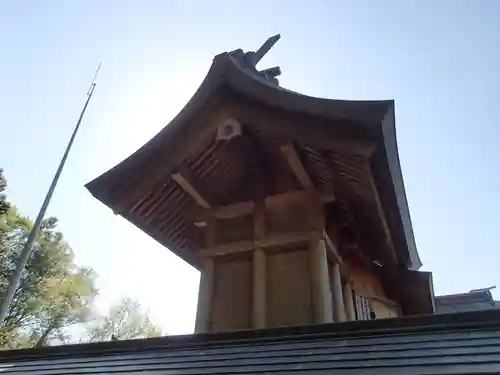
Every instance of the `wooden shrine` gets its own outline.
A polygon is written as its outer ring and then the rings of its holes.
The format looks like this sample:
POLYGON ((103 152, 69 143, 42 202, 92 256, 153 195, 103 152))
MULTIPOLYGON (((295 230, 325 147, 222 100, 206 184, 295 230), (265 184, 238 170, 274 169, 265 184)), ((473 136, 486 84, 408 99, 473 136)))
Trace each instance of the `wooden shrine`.
POLYGON ((87 185, 94 196, 200 271, 201 275, 196 332, 213 332, 384 318, 434 312, 434 302, 431 273, 417 271, 421 266, 414 239, 397 150, 393 101, 348 101, 314 98, 284 89, 278 83, 279 67, 258 71, 255 65, 278 38, 271 38, 259 51, 246 53, 238 50, 216 56, 206 77, 195 94, 177 116, 149 142, 125 160, 87 185))

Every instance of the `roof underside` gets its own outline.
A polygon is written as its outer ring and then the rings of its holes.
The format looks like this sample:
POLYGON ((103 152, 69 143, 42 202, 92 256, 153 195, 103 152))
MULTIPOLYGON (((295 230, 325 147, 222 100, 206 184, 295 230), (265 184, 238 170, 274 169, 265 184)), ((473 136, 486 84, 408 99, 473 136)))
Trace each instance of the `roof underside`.
MULTIPOLYGON (((394 109, 392 101, 367 102, 342 101, 312 98, 279 88, 261 79, 239 58, 241 50, 217 56, 203 83, 190 101, 174 120, 149 142, 127 159, 87 185, 93 195, 191 264, 198 267, 199 232, 193 222, 200 213, 200 207, 170 176, 181 168, 187 170, 202 184, 210 189, 208 194, 218 207, 251 199, 251 192, 246 187, 254 177, 256 166, 266 165, 266 174, 270 177, 288 169, 279 153, 279 145, 292 141, 318 189, 333 190, 355 217, 357 236, 368 240, 382 250, 388 245, 380 215, 384 216, 392 238, 392 245, 401 263, 414 270, 421 266, 415 246, 398 158, 394 126, 394 109), (241 121, 244 135, 229 142, 216 141, 217 126, 229 116, 241 121)), ((267 187, 269 194, 277 194, 298 188, 297 181, 290 177, 285 184, 276 180, 267 187)), ((381 256, 389 256, 387 250, 371 255, 374 260, 381 256)))
POLYGON ((500 373, 500 310, 492 311, 377 320, 315 326, 292 327, 258 331, 243 331, 221 334, 176 336, 153 339, 53 347, 0 352, 0 373, 5 375, 22 374, 53 375, 94 374, 148 374, 153 375, 168 374, 334 374, 398 374, 487 374, 500 373))

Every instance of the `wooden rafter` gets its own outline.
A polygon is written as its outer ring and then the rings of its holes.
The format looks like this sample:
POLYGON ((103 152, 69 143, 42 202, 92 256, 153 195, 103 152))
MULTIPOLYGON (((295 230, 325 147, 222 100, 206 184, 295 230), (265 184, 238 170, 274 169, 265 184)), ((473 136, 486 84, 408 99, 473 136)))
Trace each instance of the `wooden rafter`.
POLYGON ((314 189, 314 184, 301 160, 299 155, 294 145, 290 143, 280 147, 281 151, 288 163, 292 171, 298 180, 305 189, 309 190, 314 189))
POLYGON ((210 194, 207 190, 195 175, 186 167, 183 166, 178 169, 179 170, 171 175, 173 180, 177 182, 180 187, 197 202, 197 204, 204 208, 208 209, 212 208, 215 204, 213 199, 210 194))

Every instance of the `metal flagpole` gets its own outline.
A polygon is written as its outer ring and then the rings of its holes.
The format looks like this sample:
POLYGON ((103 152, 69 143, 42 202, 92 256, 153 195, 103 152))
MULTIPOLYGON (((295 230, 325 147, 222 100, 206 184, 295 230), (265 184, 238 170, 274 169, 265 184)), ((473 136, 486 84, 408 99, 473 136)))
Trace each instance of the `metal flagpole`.
POLYGON ((47 209, 63 169, 71 148, 81 124, 82 120, 94 91, 96 85, 95 80, 103 62, 100 62, 94 75, 89 89, 87 93, 87 98, 84 106, 81 112, 73 132, 51 184, 37 217, 29 234, 23 249, 19 257, 16 268, 9 281, 8 287, 3 297, 0 301, 0 326, 3 325, 11 304, 16 290, 22 277, 22 273, 31 254, 36 237, 44 218, 47 209))

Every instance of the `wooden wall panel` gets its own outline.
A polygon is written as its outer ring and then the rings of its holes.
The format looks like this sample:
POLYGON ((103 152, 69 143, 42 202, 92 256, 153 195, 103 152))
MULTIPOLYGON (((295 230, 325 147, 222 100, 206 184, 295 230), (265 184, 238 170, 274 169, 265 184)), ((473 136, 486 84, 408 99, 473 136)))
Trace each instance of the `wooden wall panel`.
POLYGON ((381 285, 380 281, 365 268, 361 266, 354 264, 349 264, 353 280, 353 288, 357 294, 362 296, 369 297, 373 296, 386 297, 381 285))
POLYGON ((268 284, 267 297, 268 327, 287 326, 293 325, 312 324, 311 286, 309 274, 309 267, 308 250, 305 248, 291 252, 271 253, 268 254, 267 280, 268 284))
POLYGON ((254 230, 253 225, 253 218, 250 214, 245 216, 229 219, 223 219, 217 220, 217 233, 216 244, 222 244, 237 241, 248 240, 253 239, 253 234, 254 230))
POLYGON ((353 281, 353 288, 356 295, 369 298, 374 297, 377 297, 372 300, 372 304, 373 310, 376 314, 376 318, 386 318, 398 316, 398 312, 399 308, 395 302, 393 306, 391 302, 384 291, 380 281, 368 268, 356 263, 349 263, 349 266, 353 281))
POLYGON ((248 259, 240 259, 228 261, 216 258, 214 277, 214 291, 212 317, 212 332, 217 332, 251 328, 251 269, 251 261, 248 259))
POLYGON ((266 232, 271 235, 274 234, 278 234, 294 232, 302 232, 307 231, 310 227, 308 216, 309 212, 308 208, 303 200, 295 200, 291 199, 282 204, 266 208, 266 232))
POLYGON ((396 317, 399 315, 397 306, 390 306, 385 303, 381 301, 375 300, 372 301, 372 306, 375 313, 377 319, 386 318, 391 318, 396 317))

